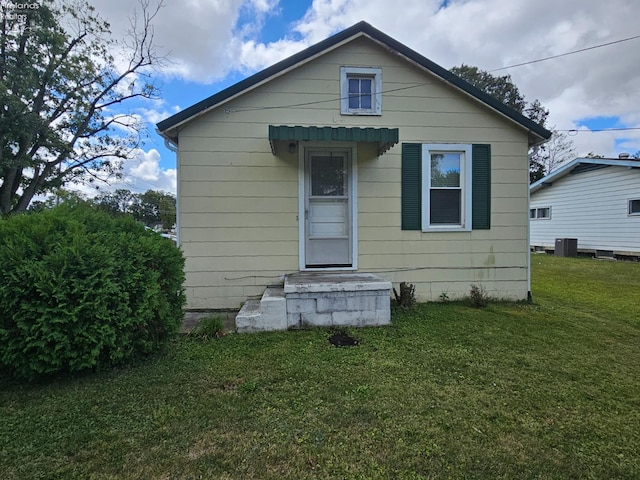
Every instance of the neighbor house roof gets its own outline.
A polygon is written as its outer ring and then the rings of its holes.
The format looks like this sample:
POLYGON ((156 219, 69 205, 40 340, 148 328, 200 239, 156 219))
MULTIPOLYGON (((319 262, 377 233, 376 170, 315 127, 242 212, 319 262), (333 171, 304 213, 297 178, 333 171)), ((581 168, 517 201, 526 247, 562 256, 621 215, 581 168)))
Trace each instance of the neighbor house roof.
POLYGON ((197 103, 158 123, 157 128, 163 137, 177 142, 177 129, 184 124, 244 92, 256 87, 324 53, 359 37, 367 37, 393 52, 405 57, 406 59, 436 75, 447 83, 498 112, 529 132, 529 144, 542 143, 551 136, 551 132, 530 119, 452 73, 365 22, 360 22, 245 79, 197 103))
POLYGON ((577 158, 553 171, 541 179, 530 185, 530 193, 533 193, 543 188, 552 186, 554 182, 571 173, 575 174, 598 169, 605 168, 611 166, 615 166, 631 168, 640 168, 640 159, 592 158, 577 158))

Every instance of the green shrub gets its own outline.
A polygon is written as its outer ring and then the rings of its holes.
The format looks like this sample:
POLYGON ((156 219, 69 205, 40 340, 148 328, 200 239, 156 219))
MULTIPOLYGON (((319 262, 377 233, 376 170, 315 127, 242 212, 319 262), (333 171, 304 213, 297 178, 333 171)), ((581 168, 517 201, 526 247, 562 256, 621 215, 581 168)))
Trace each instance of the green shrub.
POLYGON ((209 315, 200 319, 198 324, 191 333, 194 337, 209 340, 213 338, 219 338, 225 335, 225 329, 222 317, 215 315, 209 315))
POLYGON ((470 300, 473 307, 478 308, 483 308, 487 306, 489 302, 489 297, 486 290, 482 284, 472 284, 470 292, 470 300))
POLYGON ((0 222, 0 365, 17 377, 30 379, 60 372, 68 373, 127 364, 159 350, 178 329, 182 321, 184 266, 183 254, 172 242, 146 229, 131 218, 114 218, 83 203, 75 203, 36 213, 14 216, 0 222))

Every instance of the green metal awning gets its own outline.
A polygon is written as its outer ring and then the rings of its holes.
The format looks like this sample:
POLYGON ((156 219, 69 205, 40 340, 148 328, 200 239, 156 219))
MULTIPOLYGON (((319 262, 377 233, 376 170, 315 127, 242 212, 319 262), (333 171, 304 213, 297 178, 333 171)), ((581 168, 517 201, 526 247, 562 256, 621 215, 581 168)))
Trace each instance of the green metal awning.
POLYGON ((277 126, 269 125, 269 137, 272 153, 276 156, 276 141, 292 142, 303 141, 316 141, 320 142, 324 141, 341 142, 361 142, 378 143, 378 154, 381 155, 399 142, 399 128, 368 128, 352 127, 284 126, 285 125, 277 126))

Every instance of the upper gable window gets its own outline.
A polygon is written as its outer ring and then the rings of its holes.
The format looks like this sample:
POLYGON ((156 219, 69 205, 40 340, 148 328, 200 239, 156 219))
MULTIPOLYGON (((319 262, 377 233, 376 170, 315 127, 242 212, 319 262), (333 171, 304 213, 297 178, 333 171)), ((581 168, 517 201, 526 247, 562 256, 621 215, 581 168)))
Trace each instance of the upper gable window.
POLYGON ((341 67, 340 72, 341 76, 340 80, 341 88, 341 114, 348 115, 382 115, 382 69, 370 67, 341 67))

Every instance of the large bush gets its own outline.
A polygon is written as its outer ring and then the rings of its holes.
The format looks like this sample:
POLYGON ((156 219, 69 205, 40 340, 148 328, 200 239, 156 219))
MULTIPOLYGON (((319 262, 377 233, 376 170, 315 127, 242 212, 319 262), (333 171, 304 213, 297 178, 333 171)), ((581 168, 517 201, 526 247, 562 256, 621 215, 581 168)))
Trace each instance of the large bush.
POLYGON ((58 372, 72 372, 122 365, 136 360, 160 349, 179 328, 184 303, 183 274, 184 259, 179 249, 171 241, 147 230, 131 218, 114 218, 85 204, 76 203, 37 213, 16 216, 0 221, 0 365, 17 377, 30 379, 58 372))

